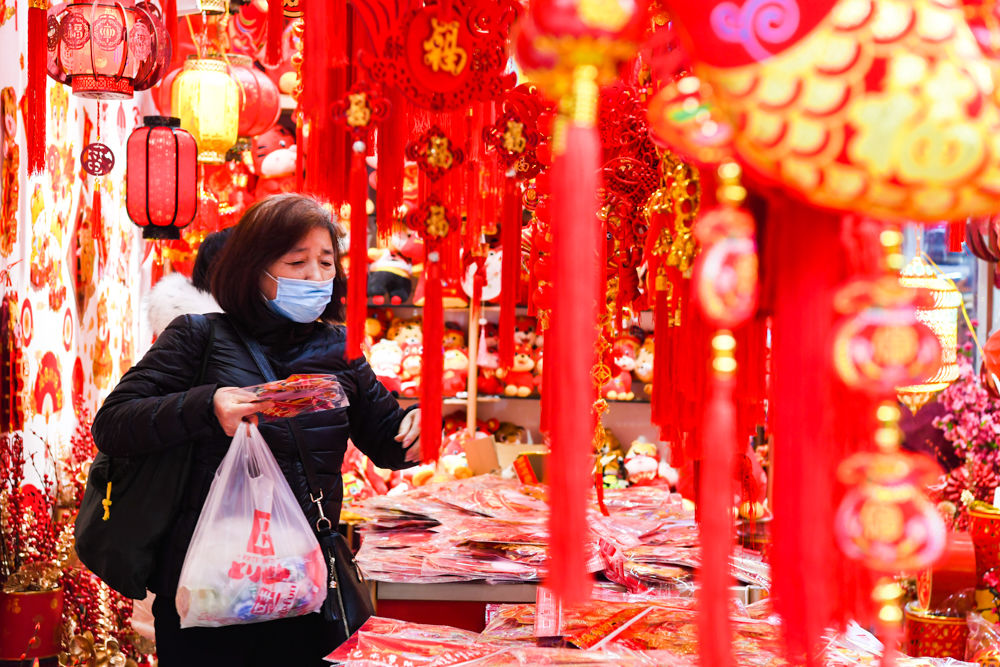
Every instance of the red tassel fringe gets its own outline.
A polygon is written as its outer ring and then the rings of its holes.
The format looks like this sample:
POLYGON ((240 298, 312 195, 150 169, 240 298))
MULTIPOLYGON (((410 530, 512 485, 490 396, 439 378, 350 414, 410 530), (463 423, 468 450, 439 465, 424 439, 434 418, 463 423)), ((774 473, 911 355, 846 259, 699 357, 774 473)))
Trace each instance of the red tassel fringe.
POLYGON ((783 617, 788 660, 793 664, 820 664, 819 644, 825 627, 853 616, 863 623, 870 608, 863 591, 869 582, 855 564, 843 557, 836 548, 832 528, 839 490, 833 471, 858 441, 850 433, 860 433, 865 420, 871 418, 875 411, 861 407, 835 386, 829 342, 834 324, 833 296, 847 276, 840 239, 840 219, 835 215, 786 199, 774 200, 767 224, 762 265, 768 267, 763 294, 773 293, 773 431, 777 456, 773 482, 773 593, 775 609, 783 617), (810 219, 810 234, 797 233, 803 219, 810 219))
POLYGON ((440 452, 442 412, 443 338, 444 332, 442 286, 439 263, 429 257, 438 248, 428 245, 427 259, 425 266, 425 301, 423 315, 423 346, 421 382, 421 407, 422 415, 421 450, 423 462, 437 461, 440 452))
POLYGON ((591 479, 592 420, 582 418, 590 413, 594 396, 590 375, 594 359, 598 291, 596 251, 600 242, 596 195, 601 147, 596 129, 571 124, 567 130, 565 154, 558 156, 552 170, 553 308, 551 333, 546 336, 547 359, 544 368, 559 370, 559 381, 545 385, 545 393, 553 398, 550 417, 551 445, 548 467, 550 486, 550 555, 548 584, 564 605, 579 602, 589 598, 592 582, 587 571, 587 534, 586 509, 591 479))
POLYGON ((37 8, 29 5, 28 20, 27 109, 26 128, 27 150, 27 165, 29 174, 37 174, 45 169, 46 133, 47 63, 47 13, 45 9, 37 8))
POLYGON ((350 239, 350 270, 348 280, 347 311, 347 339, 346 356, 353 359, 361 356, 366 315, 367 247, 367 171, 364 151, 353 152, 350 176, 350 196, 351 216, 350 239))
POLYGON ((268 4, 267 27, 266 60, 268 65, 277 66, 281 60, 281 44, 284 25, 283 7, 284 3, 277 0, 270 0, 268 4))
POLYGON ((715 375, 710 399, 703 409, 702 424, 704 462, 699 467, 701 493, 698 500, 700 512, 700 538, 702 553, 702 564, 697 576, 700 585, 698 591, 698 609, 700 664, 724 667, 734 664, 731 651, 731 631, 729 615, 729 588, 732 583, 729 565, 730 554, 733 542, 732 487, 736 440, 735 410, 733 404, 733 390, 735 382, 733 378, 715 375))
POLYGON ((499 368, 509 369, 513 363, 514 353, 514 336, 516 308, 520 282, 521 204, 518 185, 514 177, 506 176, 504 182, 504 192, 501 235, 503 252, 501 270, 501 280, 500 309, 498 329, 498 346, 499 368))
POLYGON ((948 251, 954 253, 958 253, 962 252, 962 246, 965 236, 966 223, 964 220, 962 220, 948 222, 947 233, 948 251))
POLYGON ((176 0, 163 0, 162 7, 165 26, 168 33, 172 50, 171 55, 170 64, 165 71, 169 71, 174 69, 174 64, 180 60, 180 48, 178 28, 178 18, 176 4, 176 0))

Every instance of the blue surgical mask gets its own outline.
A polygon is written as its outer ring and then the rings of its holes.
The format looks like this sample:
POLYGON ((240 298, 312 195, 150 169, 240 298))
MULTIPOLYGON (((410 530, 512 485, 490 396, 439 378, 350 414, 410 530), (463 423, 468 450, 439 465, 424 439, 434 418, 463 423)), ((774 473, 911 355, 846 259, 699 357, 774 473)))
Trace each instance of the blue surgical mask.
POLYGON ((314 281, 272 276, 269 272, 264 273, 277 283, 276 298, 267 301, 275 311, 291 320, 301 323, 307 323, 315 321, 324 311, 332 298, 333 284, 333 278, 325 281, 314 281))

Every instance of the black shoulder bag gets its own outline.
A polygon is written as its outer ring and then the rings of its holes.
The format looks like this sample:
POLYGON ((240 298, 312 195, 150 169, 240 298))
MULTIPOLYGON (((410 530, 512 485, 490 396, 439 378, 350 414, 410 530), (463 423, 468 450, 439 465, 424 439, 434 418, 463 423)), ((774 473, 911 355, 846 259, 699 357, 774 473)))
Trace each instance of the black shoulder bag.
MULTIPOLYGON (((98 451, 91 466, 75 526, 75 547, 81 562, 114 590, 130 598, 143 599, 147 594, 147 585, 152 574, 159 545, 174 522, 190 470, 193 448, 193 442, 150 454, 114 457, 98 451)), ((209 317, 209 336, 198 375, 192 387, 201 385, 215 339, 215 321, 209 317)))
MULTIPOLYGON (((322 610, 324 620, 335 623, 338 634, 342 631, 344 635, 338 638, 340 644, 355 633, 374 612, 370 590, 344 537, 334 527, 331 520, 326 516, 323 504, 324 495, 309 457, 304 448, 299 426, 293 418, 286 420, 296 444, 309 487, 311 501, 316 504, 320 517, 314 526, 318 540, 327 561, 329 574, 328 591, 322 610)), ((246 334, 230 319, 232 324, 267 382, 275 381, 276 377, 258 342, 246 334)))

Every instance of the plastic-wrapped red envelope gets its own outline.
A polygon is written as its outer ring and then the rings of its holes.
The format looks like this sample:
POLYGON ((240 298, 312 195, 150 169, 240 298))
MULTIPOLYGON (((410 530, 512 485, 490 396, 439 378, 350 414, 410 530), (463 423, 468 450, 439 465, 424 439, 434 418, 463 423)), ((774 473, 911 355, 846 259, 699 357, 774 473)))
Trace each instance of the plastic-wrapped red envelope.
POLYGON ((274 405, 261 413, 265 421, 292 417, 302 414, 347 407, 349 401, 336 376, 325 374, 297 374, 281 380, 243 388, 256 394, 259 402, 271 401, 274 405))

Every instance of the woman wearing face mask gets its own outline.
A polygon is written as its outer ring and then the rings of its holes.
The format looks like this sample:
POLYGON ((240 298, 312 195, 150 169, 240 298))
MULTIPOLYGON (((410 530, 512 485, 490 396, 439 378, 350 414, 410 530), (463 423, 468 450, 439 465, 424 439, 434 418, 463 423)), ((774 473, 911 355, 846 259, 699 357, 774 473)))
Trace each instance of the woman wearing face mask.
MULTIPOLYGON (((253 402, 255 395, 240 388, 265 381, 236 329, 259 343, 277 378, 306 373, 336 374, 349 400, 350 407, 295 416, 298 435, 322 486, 324 516, 338 517, 343 493, 340 471, 348 437, 380 467, 400 469, 419 462, 420 409, 405 411, 378 381, 364 358, 345 360, 345 328, 330 323, 341 319, 345 281, 339 264, 338 231, 321 205, 309 197, 285 193, 260 201, 246 211, 212 270, 212 293, 226 315, 184 315, 170 323, 143 358, 129 370, 98 411, 92 429, 98 449, 114 457, 142 454, 194 441, 193 461, 175 522, 159 550, 155 572, 147 587, 157 595, 153 608, 159 664, 163 667, 202 665, 323 665, 322 657, 335 648, 337 631, 317 613, 251 625, 180 629, 174 599, 185 554, 214 475, 240 422, 268 406, 253 402)), ((263 421, 259 427, 311 525, 319 519, 289 420, 263 421)))

